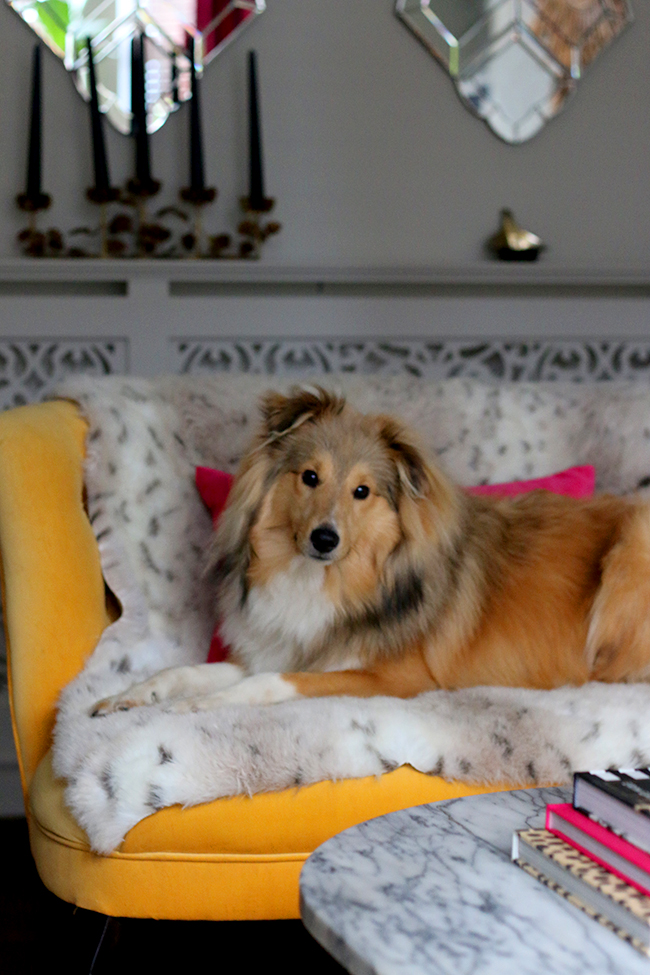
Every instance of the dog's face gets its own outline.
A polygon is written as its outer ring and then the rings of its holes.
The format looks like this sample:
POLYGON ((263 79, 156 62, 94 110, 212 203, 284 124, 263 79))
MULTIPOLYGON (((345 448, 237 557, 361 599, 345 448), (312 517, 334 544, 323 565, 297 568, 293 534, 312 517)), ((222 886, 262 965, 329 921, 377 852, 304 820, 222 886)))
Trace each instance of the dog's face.
POLYGON ((358 565, 363 561, 373 560, 376 571, 398 542, 401 534, 395 499, 397 495, 397 476, 386 450, 367 423, 347 406, 339 412, 327 414, 305 423, 277 443, 275 462, 277 470, 263 501, 251 535, 254 550, 262 560, 277 562, 281 552, 284 560, 291 560, 297 555, 326 564, 340 564, 349 559, 358 565))
POLYGON ((231 535, 230 548, 239 542, 240 548, 247 548, 247 586, 265 584, 275 573, 286 571, 297 558, 305 559, 306 572, 314 563, 324 566, 332 596, 362 599, 375 588, 387 559, 406 537, 422 529, 422 515, 432 511, 432 503, 442 511, 447 503, 446 484, 427 463, 400 423, 386 416, 362 416, 338 398, 319 390, 315 392, 300 391, 290 398, 271 393, 262 402, 263 424, 255 446, 244 461, 220 529, 223 553, 231 535))

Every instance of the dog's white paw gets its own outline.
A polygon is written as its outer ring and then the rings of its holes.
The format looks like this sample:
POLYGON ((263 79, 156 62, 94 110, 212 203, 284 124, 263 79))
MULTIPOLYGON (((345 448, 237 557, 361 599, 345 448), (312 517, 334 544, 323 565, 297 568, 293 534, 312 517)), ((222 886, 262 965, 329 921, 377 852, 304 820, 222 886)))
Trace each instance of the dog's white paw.
MULTIPOLYGON (((127 711, 136 707, 159 704, 166 704, 199 698, 235 685, 243 679, 244 671, 239 665, 228 663, 216 663, 170 668, 161 671, 146 681, 134 685, 123 692, 96 702, 90 710, 91 717, 100 717, 120 711, 127 711)), ((173 710, 169 705, 165 710, 173 710)), ((193 710, 191 707, 181 710, 193 710)))
POLYGON ((263 705, 283 702, 299 696, 293 684, 279 673, 260 673, 246 678, 227 689, 214 694, 194 695, 176 701, 168 702, 164 709, 176 713, 183 713, 204 711, 230 705, 263 705))
POLYGON ((154 694, 148 695, 139 693, 137 684, 127 691, 101 700, 95 703, 91 709, 90 714, 91 717, 100 717, 122 711, 128 711, 136 707, 157 703, 157 699, 154 694))

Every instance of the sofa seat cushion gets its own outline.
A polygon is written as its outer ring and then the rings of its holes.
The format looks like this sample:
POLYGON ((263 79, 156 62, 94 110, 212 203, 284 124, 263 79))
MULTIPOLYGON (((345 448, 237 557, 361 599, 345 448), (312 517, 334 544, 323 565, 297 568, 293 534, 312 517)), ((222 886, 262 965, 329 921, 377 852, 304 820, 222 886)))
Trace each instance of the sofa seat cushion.
POLYGON ((174 917, 184 919, 225 919, 290 918, 299 916, 297 879, 303 863, 315 848, 341 830, 371 818, 408 806, 499 790, 502 786, 474 786, 425 775, 407 766, 379 777, 321 783, 279 792, 220 799, 185 809, 177 805, 158 811, 132 828, 118 850, 105 857, 93 853, 84 834, 64 804, 65 781, 55 779, 49 751, 35 772, 30 791, 30 835, 43 881, 56 895, 79 906, 106 914, 137 917, 174 917))

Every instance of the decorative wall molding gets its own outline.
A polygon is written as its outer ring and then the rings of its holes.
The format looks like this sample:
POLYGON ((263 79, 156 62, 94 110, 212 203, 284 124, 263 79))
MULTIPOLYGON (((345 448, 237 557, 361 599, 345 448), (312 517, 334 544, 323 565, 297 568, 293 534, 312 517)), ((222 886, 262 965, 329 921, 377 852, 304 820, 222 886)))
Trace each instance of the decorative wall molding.
POLYGON ((129 368, 129 343, 127 338, 111 338, 96 340, 85 338, 60 339, 56 338, 28 339, 22 338, 3 338, 0 342, 0 410, 42 400, 46 397, 59 382, 68 377, 79 374, 102 375, 126 373, 129 368))
POLYGON ((384 375, 404 373, 431 379, 463 377, 494 381, 551 381, 560 380, 589 381, 650 379, 650 341, 533 341, 529 342, 448 340, 435 341, 403 340, 348 341, 344 339, 319 341, 301 340, 227 340, 207 338, 171 339, 175 372, 182 374, 246 373, 296 377, 334 374, 339 372, 384 375))

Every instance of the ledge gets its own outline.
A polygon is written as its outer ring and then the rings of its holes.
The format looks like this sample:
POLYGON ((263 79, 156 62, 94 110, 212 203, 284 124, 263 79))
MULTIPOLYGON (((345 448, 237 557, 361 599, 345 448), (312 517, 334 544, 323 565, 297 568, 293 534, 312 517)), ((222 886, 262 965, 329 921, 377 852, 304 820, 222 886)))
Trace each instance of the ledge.
POLYGON ((322 290, 345 293, 371 293, 375 290, 418 294, 487 292, 501 290, 508 292, 557 293, 567 292, 609 294, 613 297, 621 291, 641 296, 650 295, 650 268, 612 269, 568 268, 545 262, 514 264, 487 261, 461 267, 341 267, 276 266, 254 261, 224 260, 151 260, 25 259, 0 259, 0 294, 16 294, 11 284, 49 282, 113 282, 118 287, 143 279, 169 282, 172 289, 175 284, 191 283, 211 286, 215 292, 221 287, 236 286, 238 293, 261 288, 304 289, 308 294, 322 290))

